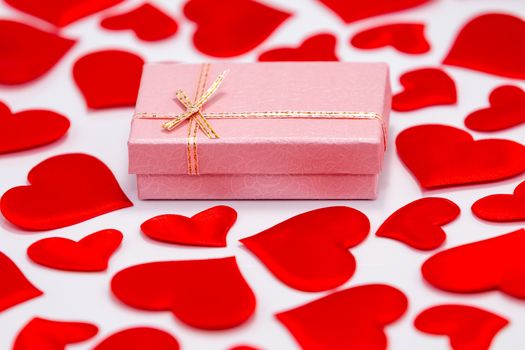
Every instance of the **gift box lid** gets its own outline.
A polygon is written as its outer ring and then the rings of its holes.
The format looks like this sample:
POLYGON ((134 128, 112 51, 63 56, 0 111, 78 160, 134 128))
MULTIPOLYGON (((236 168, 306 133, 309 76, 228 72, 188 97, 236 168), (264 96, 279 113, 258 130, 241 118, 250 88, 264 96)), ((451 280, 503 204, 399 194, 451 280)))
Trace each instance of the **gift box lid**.
POLYGON ((207 64, 154 63, 145 65, 129 139, 129 172, 135 174, 188 174, 190 164, 197 162, 199 174, 376 174, 380 172, 384 154, 391 98, 388 69, 385 63, 295 62, 227 63, 207 64), (221 73, 227 70, 227 74, 218 90, 201 108, 202 114, 241 115, 245 113, 276 111, 329 111, 365 112, 380 115, 382 120, 321 117, 277 118, 244 118, 206 119, 219 138, 210 138, 200 130, 194 135, 188 119, 171 131, 164 130, 162 126, 168 119, 187 112, 187 108, 176 97, 178 90, 183 90, 190 100, 210 86, 221 73))

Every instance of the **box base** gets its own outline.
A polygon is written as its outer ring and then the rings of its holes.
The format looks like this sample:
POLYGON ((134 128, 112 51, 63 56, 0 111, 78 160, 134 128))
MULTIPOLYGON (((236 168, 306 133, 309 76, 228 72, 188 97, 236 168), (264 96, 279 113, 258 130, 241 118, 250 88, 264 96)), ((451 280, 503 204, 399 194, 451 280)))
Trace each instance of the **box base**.
POLYGON ((292 175, 256 175, 252 174, 232 175, 152 175, 138 174, 137 179, 138 193, 139 199, 376 199, 377 193, 378 174, 292 175))

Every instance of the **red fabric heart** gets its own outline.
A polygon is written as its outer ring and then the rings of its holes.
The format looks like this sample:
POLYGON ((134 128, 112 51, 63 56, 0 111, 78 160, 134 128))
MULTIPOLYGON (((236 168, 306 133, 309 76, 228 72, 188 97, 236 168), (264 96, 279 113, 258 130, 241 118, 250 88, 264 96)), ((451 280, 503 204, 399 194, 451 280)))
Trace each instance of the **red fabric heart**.
POLYGON ((104 18, 101 22, 101 26, 107 29, 114 30, 125 30, 129 29, 133 31, 138 38, 145 41, 159 41, 171 37, 177 33, 178 25, 175 20, 153 5, 148 3, 145 3, 129 12, 104 18))
POLYGON ((140 309, 155 311, 171 311, 179 320, 193 327, 209 330, 217 330, 235 327, 243 323, 251 317, 255 309, 255 296, 241 274, 234 257, 216 259, 156 262, 138 265, 122 270, 113 277, 111 284, 111 288, 116 297, 129 306, 140 309))
POLYGON ((353 0, 318 0, 333 11, 344 21, 348 23, 363 19, 388 13, 400 11, 421 5, 431 1, 432 0, 377 0, 373 1, 353 0))
POLYGON ((427 309, 417 316, 414 322, 416 328, 421 331, 426 333, 440 335, 445 335, 449 337, 451 348, 455 350, 482 350, 489 349, 492 341, 496 334, 509 323, 507 320, 495 314, 472 306, 456 305, 439 305, 427 309))
POLYGON ((260 349, 245 345, 239 345, 241 346, 236 346, 232 348, 229 349, 231 350, 260 350, 260 349))
POLYGON ((88 323, 56 321, 36 317, 32 319, 19 333, 14 344, 13 350, 61 350, 65 349, 67 345, 82 342, 95 336, 98 332, 98 328, 94 325, 88 323))
POLYGON ((402 207, 395 212, 381 225, 376 234, 377 236, 391 238, 403 242, 416 249, 425 250, 431 250, 439 247, 446 240, 446 234, 440 226, 449 223, 457 218, 460 213, 460 208, 453 202, 444 198, 428 197, 416 200, 402 207))
POLYGON ((88 107, 94 109, 100 109, 114 107, 119 107, 134 106, 136 102, 144 62, 142 58, 130 52, 114 50, 108 50, 106 51, 99 51, 85 55, 76 61, 73 68, 73 76, 76 83, 83 95, 88 107))
POLYGON ((351 39, 351 44, 355 47, 362 49, 375 49, 387 46, 391 46, 401 52, 409 54, 422 54, 430 51, 430 46, 424 34, 425 29, 425 25, 421 23, 396 23, 394 24, 389 24, 376 27, 365 30, 358 33, 351 39))
POLYGON ((485 220, 499 222, 525 221, 525 180, 521 184, 516 187, 513 194, 500 194, 490 195, 480 199, 473 204, 471 209, 476 216, 485 220))
POLYGON ((460 185, 498 181, 518 175, 525 171, 525 147, 517 142, 500 139, 489 139, 474 141, 471 135, 467 132, 450 126, 429 124, 412 127, 405 130, 399 134, 396 140, 397 152, 401 159, 417 179, 423 188, 430 189, 455 185, 460 185))
POLYGON ((405 90, 393 96, 392 103, 392 109, 396 111, 406 112, 437 105, 448 105, 457 103, 457 94, 454 80, 443 70, 435 68, 424 68, 404 73, 400 78, 400 82, 405 90))
POLYGON ((365 239, 370 229, 369 219, 361 212, 351 208, 339 206, 323 208, 311 211, 295 216, 253 236, 240 240, 244 245, 261 260, 276 277, 289 286, 300 290, 313 292, 327 290, 338 287, 345 282, 354 274, 356 266, 355 258, 348 249, 357 245, 365 239))
POLYGON ((170 334, 158 329, 147 327, 137 327, 120 331, 108 337, 95 347, 94 350, 120 350, 124 349, 129 350, 142 350, 146 349, 165 350, 179 350, 179 345, 176 339, 170 334))
POLYGON ((2 287, 0 289, 0 312, 18 304, 39 296, 44 294, 34 286, 30 282, 11 259, 1 252, 0 253, 0 279, 2 287))
POLYGON ((11 188, 0 198, 0 209, 5 218, 13 224, 28 230, 46 230, 69 226, 106 213, 133 205, 125 195, 108 167, 95 157, 85 154, 66 154, 49 158, 36 166, 27 174, 30 185, 11 188))
POLYGON ((46 110, 29 110, 12 114, 8 106, 0 101, 0 154, 13 152, 30 149, 51 143, 63 137, 69 128, 70 124, 69 120, 65 117, 57 113, 46 110))
POLYGON ((302 348, 306 350, 315 350, 328 349, 332 350, 355 349, 380 350, 387 349, 387 338, 383 328, 399 319, 407 309, 408 301, 404 294, 396 288, 380 284, 371 284, 351 288, 336 292, 332 294, 294 309, 277 314, 277 318, 291 333, 302 348))
POLYGON ((233 208, 226 206, 216 206, 198 213, 190 218, 180 215, 167 214, 154 217, 146 221, 141 225, 141 229, 144 234, 152 239, 164 242, 187 245, 191 245, 211 247, 226 247, 226 235, 237 219, 237 213, 233 208))
POLYGON ((460 31, 450 51, 442 63, 446 64, 471 69, 506 77, 521 79, 525 79, 525 46, 522 41, 525 36, 525 22, 521 19, 510 15, 493 13, 479 16, 468 22, 460 31))
POLYGON ((335 51, 337 39, 334 35, 326 33, 327 34, 317 34, 306 39, 299 47, 291 48, 286 47, 273 49, 262 53, 257 60, 262 61, 339 61, 335 51))
POLYGON ((497 290, 515 297, 525 299, 525 261, 522 256, 525 248, 525 230, 521 229, 516 231, 493 238, 460 246, 443 251, 429 258, 422 266, 422 273, 425 279, 435 287, 446 291, 460 293, 473 293, 497 290))
POLYGON ((187 18, 196 23, 197 27, 193 37, 193 41, 196 48, 205 54, 217 57, 229 57, 241 55, 250 51, 267 39, 285 20, 289 18, 290 14, 267 6, 252 0, 224 0, 220 1, 210 0, 189 0, 183 9, 187 18))
POLYGON ((119 231, 112 229, 107 229, 96 232, 85 237, 77 242, 68 239, 56 237, 43 239, 32 244, 27 251, 28 256, 35 262, 41 265, 56 269, 71 271, 89 272, 106 271, 108 262, 115 250, 119 247, 123 237, 119 231))
POLYGON ((19 10, 44 20, 58 27, 63 27, 71 23, 122 2, 124 0, 48 0, 44 1, 38 0, 5 0, 5 2, 19 10))
POLYGON ((468 115, 465 121, 465 125, 470 129, 478 131, 498 131, 519 125, 525 122, 525 92, 520 88, 516 86, 504 85, 493 90, 489 97, 490 107, 478 110, 468 115))
MULTIPOLYGON (((0 84, 20 84, 32 81, 38 78, 50 70, 71 48, 75 44, 75 40, 62 37, 54 33, 49 33, 22 23, 6 20, 0 20, 0 58, 0 84)), ((46 1, 41 3, 45 5, 46 1)))

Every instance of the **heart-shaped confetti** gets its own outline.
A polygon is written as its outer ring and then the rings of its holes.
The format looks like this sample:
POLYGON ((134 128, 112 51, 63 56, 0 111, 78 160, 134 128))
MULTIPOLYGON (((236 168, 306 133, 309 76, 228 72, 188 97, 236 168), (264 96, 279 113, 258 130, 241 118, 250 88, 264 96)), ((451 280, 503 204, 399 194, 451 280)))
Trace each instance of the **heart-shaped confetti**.
POLYGON ((318 34, 307 38, 298 48, 291 48, 285 47, 272 49, 261 54, 258 59, 260 61, 338 61, 338 58, 335 52, 337 39, 334 35, 326 33, 328 34, 318 34))
POLYGON ((267 6, 257 1, 251 0, 224 0, 220 1, 210 0, 189 0, 183 9, 187 18, 196 23, 197 28, 193 36, 193 41, 196 48, 205 54, 217 57, 231 57, 241 55, 250 51, 267 39, 285 20, 289 18, 290 14, 267 6))
POLYGON ((407 309, 408 301, 404 294, 396 288, 380 284, 369 284, 355 287, 339 291, 307 304, 284 312, 279 313, 275 316, 290 332, 302 348, 306 350, 329 349, 333 350, 344 349, 354 349, 383 350, 387 348, 387 337, 383 328, 399 319, 407 309))
POLYGON ((142 350, 146 349, 165 350, 178 350, 179 346, 178 342, 171 334, 155 328, 147 327, 137 327, 135 328, 126 329, 113 334, 94 347, 94 350, 119 350, 123 349, 130 350, 142 350))
POLYGON ((425 310, 417 316, 414 322, 415 327, 419 330, 426 333, 438 335, 445 335, 449 337, 451 348, 455 350, 488 350, 493 339, 501 329, 508 324, 507 320, 495 314, 473 306, 457 305, 438 305, 425 310))
POLYGON ((400 82, 404 89, 403 91, 393 96, 392 103, 392 109, 396 111, 406 112, 432 106, 456 104, 457 100, 457 94, 454 80, 449 76, 443 70, 435 68, 423 68, 404 73, 400 78, 400 82))
POLYGON ((265 265, 276 277, 289 286, 300 290, 313 292, 327 290, 338 287, 349 279, 353 275, 356 268, 356 262, 354 257, 348 249, 356 246, 366 238, 370 228, 369 219, 361 212, 352 208, 340 206, 323 208, 311 211, 295 216, 253 236, 240 240, 244 245, 262 261, 265 265))
POLYGON ((397 152, 401 159, 417 179, 421 186, 426 189, 430 189, 449 186, 490 182, 506 179, 520 174, 525 171, 525 147, 517 142, 500 139, 488 139, 475 141, 468 132, 446 125, 429 124, 412 127, 405 130, 399 134, 396 140, 397 152))
POLYGON ((11 259, 1 252, 0 253, 0 279, 1 283, 0 292, 0 312, 21 303, 42 295, 43 293, 39 290, 27 279, 16 265, 11 259))
POLYGON ((112 229, 106 229, 91 234, 76 242, 68 239, 57 237, 47 238, 37 241, 30 246, 27 251, 28 256, 35 262, 41 265, 56 269, 70 271, 90 272, 105 271, 107 268, 108 262, 115 250, 119 247, 123 237, 119 231, 112 229))
POLYGON ((0 101, 0 154, 13 152, 30 149, 51 143, 63 137, 68 130, 70 125, 69 120, 65 117, 52 111, 44 110, 28 110, 16 113, 11 113, 10 108, 0 101))
POLYGON ((15 187, 7 191, 0 199, 0 209, 5 218, 13 224, 23 229, 32 230, 49 230, 72 225, 103 214, 119 209, 132 206, 132 204, 123 192, 111 171, 107 166, 95 157, 85 154, 66 154, 49 158, 36 166, 28 173, 28 180, 31 185, 15 187))
POLYGON ((178 29, 178 25, 176 21, 155 6, 149 3, 145 3, 140 6, 126 13, 104 18, 101 23, 102 27, 112 30, 132 30, 138 38, 144 41, 157 41, 169 38, 176 34, 178 29))
POLYGON ((138 309, 154 311, 170 311, 181 321, 191 326, 202 329, 213 330, 227 329, 238 326, 248 320, 254 312, 256 303, 254 294, 240 272, 234 257, 204 260, 170 261, 148 263, 127 268, 121 271, 114 276, 111 283, 111 289, 116 297, 127 305, 138 309))
MULTIPOLYGON (((20 84, 32 81, 42 76, 57 64, 60 60, 72 47, 75 43, 75 41, 61 36, 55 33, 47 32, 22 23, 6 20, 0 20, 0 84, 20 84)), ((46 1, 41 4, 47 5, 46 1)))
POLYGON ((497 290, 515 297, 525 299, 525 261, 522 257, 525 246, 525 230, 521 229, 513 232, 492 238, 456 247, 443 251, 429 258, 422 266, 422 273, 425 279, 435 287, 446 291, 458 293, 473 293, 497 290))
POLYGON ((416 249, 425 250, 431 250, 440 246, 446 240, 446 235, 441 226, 449 223, 457 218, 460 213, 460 208, 454 203, 448 199, 435 197, 428 197, 416 200, 406 205, 399 209, 394 213, 381 225, 376 234, 377 236, 395 239, 404 243, 416 249))
POLYGON ((233 208, 226 206, 216 206, 198 213, 190 218, 180 215, 169 214, 156 216, 144 222, 141 226, 142 232, 147 236, 155 240, 176 244, 191 245, 210 247, 226 247, 226 235, 237 219, 237 213, 233 208))
POLYGON ((490 107, 475 111, 468 115, 465 121, 465 125, 470 129, 477 131, 497 131, 509 128, 525 123, 525 92, 520 88, 516 86, 504 85, 493 90, 489 97, 490 107))
POLYGON ((481 15, 468 22, 460 31, 450 51, 444 60, 444 64, 462 67, 511 78, 525 79, 525 45, 524 41, 525 35, 525 21, 519 18, 505 14, 490 13, 481 15))
POLYGON ((76 83, 83 95, 88 107, 94 109, 102 109, 104 108, 134 106, 136 102, 144 62, 142 58, 130 52, 115 50, 107 50, 94 52, 86 55, 76 61, 73 68, 73 76, 76 83))
POLYGON ((521 184, 516 187, 513 194, 495 194, 484 197, 475 202, 472 206, 472 211, 476 216, 485 220, 497 222, 525 221, 525 180, 521 184))
POLYGON ((409 54, 422 54, 430 51, 430 45, 425 36, 425 25, 422 23, 394 23, 371 28, 360 32, 353 36, 350 43, 355 47, 362 49, 375 49, 390 46, 401 52, 409 54))
POLYGON ((98 332, 98 328, 94 325, 89 323, 65 321, 58 321, 45 319, 37 317, 31 320, 19 333, 14 343, 13 350, 65 350, 67 345, 85 341, 95 336, 98 332))

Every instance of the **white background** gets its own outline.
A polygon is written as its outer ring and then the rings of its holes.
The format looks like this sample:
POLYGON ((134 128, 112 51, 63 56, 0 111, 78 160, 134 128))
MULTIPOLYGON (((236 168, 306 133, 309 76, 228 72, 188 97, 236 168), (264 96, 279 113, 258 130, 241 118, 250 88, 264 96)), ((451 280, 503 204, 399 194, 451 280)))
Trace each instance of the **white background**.
MULTIPOLYGON (((0 313, 0 349, 7 349, 21 327, 35 316, 59 320, 77 320, 91 322, 101 327, 97 337, 70 349, 87 349, 117 330, 138 325, 149 325, 171 332, 179 341, 183 349, 224 349, 243 343, 267 349, 294 349, 298 346, 284 327, 273 318, 274 314, 318 298, 329 293, 304 293, 289 288, 272 276, 259 261, 238 243, 239 239, 256 233, 300 212, 331 205, 347 205, 364 211, 373 225, 369 237, 353 251, 358 263, 356 275, 342 287, 349 287, 366 283, 386 283, 401 289, 409 299, 409 310, 400 321, 387 328, 390 349, 448 349, 446 338, 426 335, 417 331, 412 325, 414 317, 425 308, 441 303, 459 303, 479 306, 508 318, 512 322, 494 339, 494 349, 525 349, 525 302, 495 292, 473 295, 457 295, 441 292, 426 284, 420 274, 420 266, 433 252, 419 252, 395 241, 375 237, 374 233, 385 218, 401 206, 423 196, 440 196, 453 200, 462 210, 461 218, 445 227, 449 237, 443 249, 513 231, 523 226, 519 224, 494 224, 478 220, 470 213, 470 206, 476 200, 491 193, 510 193, 523 177, 488 185, 448 189, 423 193, 395 154, 394 140, 398 133, 409 126, 428 123, 441 123, 464 128, 463 119, 471 111, 486 105, 489 91, 505 82, 525 87, 525 83, 451 67, 445 69, 457 82, 459 105, 430 108, 409 113, 392 113, 389 146, 381 181, 380 198, 374 201, 156 201, 141 202, 137 199, 134 176, 127 174, 127 140, 132 108, 89 111, 71 78, 71 66, 76 59, 93 50, 122 47, 139 53, 148 60, 202 61, 211 60, 192 49, 191 37, 195 26, 182 15, 181 1, 153 1, 178 20, 180 27, 176 37, 157 43, 141 43, 129 32, 114 32, 101 29, 98 22, 109 12, 119 12, 132 8, 143 1, 131 1, 73 24, 62 30, 62 35, 79 39, 78 43, 51 72, 35 82, 18 87, 0 87, 0 97, 14 112, 31 108, 49 108, 68 116, 73 123, 68 135, 54 144, 33 150, 0 156, 0 194, 17 185, 26 184, 26 173, 35 165, 53 155, 75 152, 85 152, 100 158, 112 169, 123 188, 136 206, 107 214, 70 227, 43 233, 22 232, 0 218, 0 250, 12 258, 28 278, 46 294, 0 313), (111 276, 125 267, 148 261, 210 258, 236 255, 242 272, 257 296, 258 306, 255 316, 246 324, 229 331, 209 332, 192 329, 179 322, 168 312, 148 312, 131 309, 117 301, 108 290, 111 276), (125 234, 124 242, 112 259, 107 272, 88 274, 72 273, 44 268, 29 261, 25 252, 30 244, 45 237, 60 236, 77 240, 104 227, 119 229, 125 234), (145 219, 164 213, 176 213, 190 216, 217 203, 229 205, 238 211, 239 219, 228 235, 228 248, 192 248, 156 243, 142 236, 138 227, 145 219)), ((372 18, 347 25, 326 8, 314 0, 265 0, 264 2, 294 13, 270 38, 254 51, 236 59, 240 61, 254 61, 259 53, 277 46, 295 46, 312 34, 328 31, 338 35, 337 53, 343 61, 387 61, 391 66, 394 92, 399 91, 398 77, 403 72, 422 67, 438 65, 447 52, 459 28, 469 19, 483 12, 510 12, 525 18, 524 1, 444 0, 403 12, 372 18), (427 36, 432 46, 431 52, 423 55, 408 56, 389 48, 367 51, 351 48, 349 40, 355 32, 380 24, 397 21, 421 21, 427 24, 427 36)), ((499 137, 525 142, 525 130, 523 126, 492 134, 473 133, 475 138, 499 137)), ((49 26, 0 4, 0 17, 30 21, 44 27, 49 26)))

